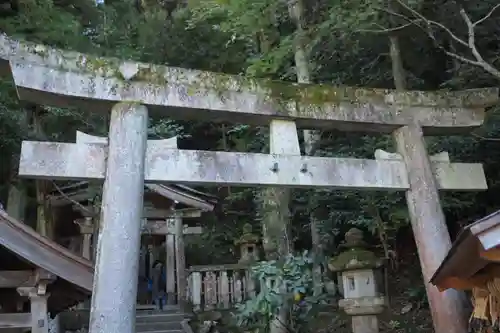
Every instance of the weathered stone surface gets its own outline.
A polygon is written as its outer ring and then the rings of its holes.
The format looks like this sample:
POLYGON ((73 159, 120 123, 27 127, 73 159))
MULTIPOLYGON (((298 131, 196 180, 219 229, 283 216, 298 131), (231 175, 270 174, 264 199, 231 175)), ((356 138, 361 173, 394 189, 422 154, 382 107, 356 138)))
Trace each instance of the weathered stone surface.
MULTIPOLYGON (((145 181, 151 183, 217 184, 247 186, 264 185, 262 186, 321 187, 390 190, 404 190, 408 188, 407 174, 404 162, 396 161, 343 158, 330 158, 242 153, 201 151, 169 149, 155 149, 147 147, 145 181), (273 171, 276 162, 278 171, 273 171)), ((23 141, 19 172, 20 176, 56 179, 104 179, 105 169, 106 148, 99 145, 37 142, 23 141)), ((455 163, 444 163, 436 161, 432 163, 439 189, 446 190, 487 190, 484 172, 481 164, 455 163)))
MULTIPOLYGON (((95 263, 95 277, 93 282, 89 328, 90 333, 112 332, 129 333, 135 333, 135 319, 137 292, 141 235, 140 226, 143 210, 143 203, 145 156, 147 143, 148 113, 144 106, 133 103, 119 103, 112 109, 111 114, 109 133, 109 151, 106 163, 106 177, 103 188, 101 211, 97 251, 95 263)), ((77 163, 85 165, 86 159, 78 159, 77 163)), ((76 146, 87 146, 82 143, 76 146)))
MULTIPOLYGON (((482 164, 478 163, 450 163, 450 158, 448 152, 442 152, 429 157, 434 176, 437 180, 439 189, 460 190, 486 190, 488 187, 482 164)), ((398 153, 390 153, 380 149, 375 150, 375 159, 380 160, 403 161, 402 155, 398 153)))
MULTIPOLYGON (((233 184, 243 186, 262 185, 266 186, 317 187, 325 187, 379 189, 404 189, 408 186, 406 172, 403 163, 395 161, 379 161, 344 158, 326 158, 260 154, 163 149, 155 151, 149 149, 146 158, 145 181, 152 183, 163 183, 233 184), (276 163, 278 168, 276 172, 272 170, 276 163)), ((25 176, 58 179, 104 179, 106 150, 103 146, 75 144, 37 142, 23 141, 19 174, 25 176)))
POLYGON ((271 119, 281 118, 295 120, 300 128, 336 128, 344 130, 387 132, 416 120, 430 134, 448 134, 462 131, 482 124, 484 117, 483 108, 498 102, 498 89, 484 89, 459 92, 407 92, 403 93, 381 89, 368 89, 306 84, 295 84, 250 79, 236 76, 104 58, 73 52, 67 52, 43 46, 9 40, 5 35, 0 35, 0 58, 10 59, 10 68, 21 99, 58 106, 77 105, 108 112, 111 104, 121 101, 135 101, 148 105, 152 110, 159 109, 167 116, 178 119, 221 120, 239 123, 268 124, 271 119))
MULTIPOLYGON (((374 155, 376 160, 399 160, 403 161, 403 157, 401 154, 397 153, 392 153, 385 151, 381 149, 377 149, 374 155)), ((450 162, 449 152, 441 152, 436 154, 429 156, 430 161, 443 162, 450 162)))

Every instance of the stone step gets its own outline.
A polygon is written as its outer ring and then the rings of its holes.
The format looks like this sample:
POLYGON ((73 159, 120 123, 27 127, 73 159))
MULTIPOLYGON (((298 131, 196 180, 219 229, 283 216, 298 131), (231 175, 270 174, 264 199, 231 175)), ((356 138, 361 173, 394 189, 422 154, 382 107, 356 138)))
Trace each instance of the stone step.
POLYGON ((162 310, 161 310, 154 308, 146 308, 138 309, 136 310, 137 314, 141 314, 156 313, 182 313, 182 311, 180 307, 175 305, 167 305, 169 306, 164 306, 162 310))
POLYGON ((152 314, 140 314, 136 315, 136 323, 152 323, 150 322, 157 323, 174 322, 179 323, 184 319, 187 317, 184 314, 180 313, 154 313, 152 314))
MULTIPOLYGON (((157 331, 147 331, 147 332, 148 333, 184 333, 184 331, 182 330, 159 330, 157 331)), ((146 332, 142 332, 143 331, 136 330, 137 333, 146 333, 146 332)))
POLYGON ((152 332, 156 331, 175 330, 182 330, 182 327, 180 322, 149 322, 145 323, 136 323, 136 331, 141 332, 152 332))

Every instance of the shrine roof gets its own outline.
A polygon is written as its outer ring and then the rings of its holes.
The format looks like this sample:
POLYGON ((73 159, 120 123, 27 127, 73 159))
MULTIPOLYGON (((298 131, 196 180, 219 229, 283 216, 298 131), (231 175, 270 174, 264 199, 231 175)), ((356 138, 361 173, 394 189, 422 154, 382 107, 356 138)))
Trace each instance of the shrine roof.
MULTIPOLYGON (((146 184, 145 189, 146 193, 151 193, 188 207, 198 209, 202 211, 211 211, 214 209, 217 202, 217 197, 194 189, 183 185, 172 185, 150 184, 146 184)), ((79 202, 91 199, 95 193, 92 192, 92 187, 90 183, 84 181, 60 187, 52 191, 49 195, 49 199, 52 205, 57 206, 71 205, 74 201, 79 202)))
POLYGON ((463 228, 461 232, 453 244, 451 248, 439 267, 434 274, 430 282, 436 286, 441 290, 445 290, 450 288, 461 289, 469 289, 474 283, 474 279, 476 274, 491 264, 500 264, 500 211, 497 211, 463 228))
POLYGON ((89 261, 72 253, 67 249, 47 238, 42 236, 30 227, 8 215, 4 210, 0 209, 0 245, 16 257, 9 256, 11 260, 0 262, 1 270, 18 269, 28 269, 32 270, 40 268, 56 276, 56 280, 48 286, 48 291, 52 294, 49 298, 49 310, 54 313, 76 304, 89 296, 92 288, 93 274, 93 264, 89 261))

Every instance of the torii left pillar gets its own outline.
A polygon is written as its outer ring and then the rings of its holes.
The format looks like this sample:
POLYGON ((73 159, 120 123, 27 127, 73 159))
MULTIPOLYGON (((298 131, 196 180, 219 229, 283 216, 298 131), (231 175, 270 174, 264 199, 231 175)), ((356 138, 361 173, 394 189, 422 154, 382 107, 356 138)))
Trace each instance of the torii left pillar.
POLYGON ((101 221, 95 267, 89 328, 90 333, 108 333, 112 332, 127 333, 135 333, 135 320, 141 229, 141 222, 143 207, 145 157, 147 144, 148 113, 145 106, 135 103, 127 103, 123 102, 114 106, 111 115, 109 135, 108 155, 103 193, 101 213, 101 221))

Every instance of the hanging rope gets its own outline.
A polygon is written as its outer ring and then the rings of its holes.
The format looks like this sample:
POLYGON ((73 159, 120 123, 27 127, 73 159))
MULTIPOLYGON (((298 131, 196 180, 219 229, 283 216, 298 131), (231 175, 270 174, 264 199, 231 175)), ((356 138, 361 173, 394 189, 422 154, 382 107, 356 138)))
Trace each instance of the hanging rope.
POLYGON ((474 287, 472 290, 472 295, 474 307, 474 310, 470 319, 469 326, 469 331, 474 333, 493 332, 500 332, 500 277, 496 277, 487 281, 486 285, 482 287, 474 287))

